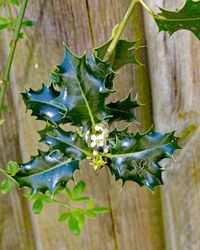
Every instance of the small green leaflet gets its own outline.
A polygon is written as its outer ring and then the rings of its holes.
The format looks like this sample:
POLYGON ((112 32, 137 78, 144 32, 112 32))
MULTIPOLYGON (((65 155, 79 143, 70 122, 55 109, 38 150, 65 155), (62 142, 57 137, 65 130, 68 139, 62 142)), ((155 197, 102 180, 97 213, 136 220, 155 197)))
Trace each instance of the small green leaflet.
POLYGON ((3 180, 0 184, 0 189, 2 192, 3 193, 8 193, 12 188, 12 182, 8 179, 3 180))
POLYGON ((157 15, 159 16, 153 16, 158 26, 160 32, 161 31, 168 31, 170 35, 179 30, 180 30, 184 29, 189 30, 200 40, 200 1, 186 0, 185 4, 181 10, 177 11, 169 11, 162 8, 159 8, 162 12, 157 15))
POLYGON ((10 2, 14 5, 19 6, 19 1, 17 0, 10 0, 10 2))

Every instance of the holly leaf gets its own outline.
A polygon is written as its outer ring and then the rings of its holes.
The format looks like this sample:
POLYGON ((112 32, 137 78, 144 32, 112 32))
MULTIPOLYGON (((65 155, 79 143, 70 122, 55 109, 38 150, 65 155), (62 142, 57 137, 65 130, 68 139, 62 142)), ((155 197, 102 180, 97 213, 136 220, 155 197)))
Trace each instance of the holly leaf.
POLYGON ((99 123, 106 118, 105 110, 105 106, 104 104, 105 100, 113 91, 105 87, 106 76, 101 74, 102 69, 99 67, 90 66, 90 61, 86 60, 86 56, 85 54, 81 57, 75 56, 65 45, 65 57, 63 63, 56 68, 51 77, 51 81, 56 84, 61 88, 59 97, 56 100, 61 103, 66 107, 67 111, 67 116, 71 121, 73 126, 83 127, 85 131, 99 123))
POLYGON ((29 187, 32 191, 32 195, 38 191, 44 193, 49 189, 52 195, 57 188, 57 187, 62 186, 64 187, 71 178, 73 181, 73 175, 75 171, 79 169, 79 161, 71 161, 68 157, 62 156, 58 151, 50 152, 52 153, 47 152, 43 152, 39 151, 38 155, 33 157, 30 162, 23 164, 19 165, 19 171, 12 177, 17 181, 20 187, 25 187, 23 186, 29 187))
POLYGON ((111 146, 109 158, 112 160, 107 162, 109 162, 109 167, 111 171, 115 176, 116 180, 121 179, 123 186, 126 181, 131 180, 137 182, 141 186, 145 185, 145 186, 153 191, 155 186, 163 184, 162 179, 162 172, 164 169, 159 165, 159 161, 165 158, 173 158, 173 154, 176 150, 180 148, 177 143, 178 138, 174 136, 174 132, 164 134, 156 132, 151 128, 146 134, 140 134, 138 131, 135 135, 127 132, 127 128, 125 131, 121 131, 126 135, 125 137, 119 136, 120 132, 115 129, 116 133, 113 130, 112 134, 116 139, 116 145, 111 146))
MULTIPOLYGON (((136 59, 135 55, 136 45, 137 41, 131 41, 123 40, 119 40, 117 45, 113 52, 113 53, 108 62, 110 62, 111 67, 113 70, 117 70, 121 68, 123 66, 127 64, 133 63, 138 64, 142 64, 136 59)), ((109 41, 102 46, 98 48, 95 49, 95 50, 97 57, 103 60, 110 45, 112 41, 112 39, 109 40, 109 41)))
POLYGON ((106 105, 106 112, 108 116, 108 123, 111 124, 115 121, 125 121, 130 122, 134 121, 135 122, 137 121, 132 111, 131 110, 135 108, 140 106, 135 99, 133 102, 131 99, 131 93, 129 93, 129 95, 125 99, 121 101, 119 100, 116 102, 112 102, 106 105))
POLYGON ((60 93, 60 92, 54 89, 53 84, 49 87, 43 84, 41 89, 36 91, 35 91, 31 89, 27 92, 22 94, 23 99, 25 104, 27 108, 32 110, 32 116, 37 116, 37 119, 45 121, 48 121, 54 124, 63 124, 69 122, 70 122, 69 118, 66 118, 67 109, 65 105, 57 99, 59 97, 60 93))
POLYGON ((91 155, 90 150, 84 137, 82 137, 76 132, 67 132, 60 128, 60 127, 56 128, 47 125, 45 129, 41 131, 39 131, 41 138, 40 142, 46 143, 50 147, 50 151, 58 150, 65 156, 71 159, 77 160, 79 159, 81 160, 86 158, 86 157, 91 155))
POLYGON ((186 0, 185 5, 178 11, 169 11, 162 8, 159 8, 162 12, 157 15, 159 16, 154 16, 154 19, 158 26, 160 32, 161 31, 168 31, 170 35, 179 30, 180 30, 184 29, 189 30, 200 40, 200 2, 195 1, 191 0, 186 0))

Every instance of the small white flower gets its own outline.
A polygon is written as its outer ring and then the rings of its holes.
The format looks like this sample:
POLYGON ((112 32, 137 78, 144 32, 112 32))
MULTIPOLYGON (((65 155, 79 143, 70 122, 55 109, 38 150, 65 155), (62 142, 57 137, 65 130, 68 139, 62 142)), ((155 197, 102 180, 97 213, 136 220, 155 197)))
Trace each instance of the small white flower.
POLYGON ((96 145, 96 142, 94 140, 91 144, 91 146, 93 149, 96 145))
POLYGON ((100 141, 105 139, 103 134, 101 134, 97 136, 96 139, 96 140, 100 140, 100 141))
POLYGON ((93 134, 91 136, 91 140, 96 141, 97 140, 97 136, 93 134))
POLYGON ((90 131, 88 130, 86 133, 86 135, 89 135, 90 131))
POLYGON ((102 131, 103 129, 101 126, 97 125, 95 125, 95 130, 98 131, 102 131))
POLYGON ((98 144, 99 147, 100 145, 100 147, 104 146, 104 141, 100 141, 98 144))
POLYGON ((97 156, 98 155, 98 151, 96 150, 94 150, 93 153, 94 156, 97 156))

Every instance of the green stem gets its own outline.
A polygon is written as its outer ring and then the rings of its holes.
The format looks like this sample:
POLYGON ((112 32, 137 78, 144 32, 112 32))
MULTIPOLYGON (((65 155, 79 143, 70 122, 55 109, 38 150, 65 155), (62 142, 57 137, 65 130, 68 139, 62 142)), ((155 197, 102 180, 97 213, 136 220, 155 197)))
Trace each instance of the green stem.
POLYGON ((17 184, 18 184, 14 178, 12 178, 12 176, 7 173, 4 169, 0 168, 0 172, 2 172, 5 176, 13 181, 17 184))
MULTIPOLYGON (((13 24, 14 25, 15 24, 14 21, 11 8, 10 5, 10 1, 6 1, 8 8, 11 21, 13 24)), ((14 29, 14 28, 13 27, 13 29, 14 29)))
POLYGON ((139 1, 146 10, 153 16, 155 16, 155 14, 143 0, 139 0, 139 1))
POLYGON ((137 0, 132 0, 126 13, 124 17, 120 23, 118 29, 117 27, 117 31, 110 45, 104 58, 104 61, 108 60, 112 54, 115 48, 122 33, 130 17, 135 6, 137 2, 137 0))
POLYGON ((10 51, 6 67, 3 79, 4 83, 1 90, 0 95, 0 120, 1 118, 1 114, 4 98, 8 82, 9 82, 9 78, 11 67, 12 64, 15 51, 18 38, 21 28, 23 20, 24 15, 26 8, 28 0, 23 0, 22 3, 20 10, 19 16, 18 17, 16 26, 10 51))
POLYGON ((62 206, 68 209, 69 209, 73 208, 71 206, 67 204, 54 199, 52 199, 53 202, 62 206))

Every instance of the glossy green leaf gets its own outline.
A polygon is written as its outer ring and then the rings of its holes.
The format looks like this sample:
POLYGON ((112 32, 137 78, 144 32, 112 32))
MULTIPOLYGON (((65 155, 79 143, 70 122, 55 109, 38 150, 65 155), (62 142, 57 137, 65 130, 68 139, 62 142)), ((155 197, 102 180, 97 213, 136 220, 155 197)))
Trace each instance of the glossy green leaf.
POLYGON ((14 5, 19 6, 19 0, 10 0, 10 2, 14 5))
POLYGON ((80 181, 73 189, 73 197, 75 198, 81 196, 83 194, 85 187, 85 183, 82 181, 80 181))
POLYGON ((66 132, 62 129, 60 127, 56 128, 55 128, 51 126, 47 126, 44 130, 38 132, 40 133, 41 138, 40 142, 47 143, 45 144, 49 145, 51 151, 58 150, 64 155, 69 158, 71 158, 75 160, 81 159, 85 159, 86 157, 90 155, 90 150, 84 137, 82 137, 76 132, 66 132))
POLYGON ((5 179, 7 180, 4 180, 1 182, 0 189, 2 192, 3 193, 8 193, 12 188, 12 183, 9 179, 5 179))
POLYGON ((174 132, 168 133, 159 133, 151 129, 145 134, 140 134, 138 131, 135 135, 127 132, 127 128, 123 133, 127 136, 120 136, 120 131, 115 130, 112 134, 112 136, 115 137, 115 146, 111 146, 111 151, 109 156, 111 160, 109 167, 111 171, 115 176, 116 180, 121 179, 123 184, 127 181, 130 180, 137 182, 141 186, 145 185, 145 186, 153 191, 155 186, 163 184, 162 179, 162 175, 163 168, 159 165, 159 161, 165 158, 173 158, 173 154, 176 150, 180 148, 177 143, 178 138, 174 136, 174 132))
POLYGON ((75 236, 79 236, 80 232, 79 224, 77 219, 72 216, 70 216, 68 222, 68 226, 71 231, 75 236))
POLYGON ((136 119, 132 111, 132 109, 139 107, 139 105, 136 100, 132 101, 131 98, 131 93, 129 93, 128 97, 121 101, 119 100, 116 102, 112 102, 106 105, 106 114, 110 117, 107 119, 109 124, 112 124, 114 120, 115 121, 123 121, 132 122, 132 121, 136 122, 136 119))
POLYGON ((186 0, 185 5, 178 11, 169 11, 162 8, 159 8, 162 12, 157 15, 159 16, 154 16, 154 18, 158 26, 160 32, 161 31, 168 31, 170 35, 179 30, 180 30, 184 29, 189 30, 200 40, 200 1, 186 0))
POLYGON ((72 125, 82 127, 86 130, 90 128, 101 121, 106 118, 104 101, 113 92, 105 87, 106 76, 101 75, 101 70, 99 66, 94 67, 94 59, 91 67, 90 62, 86 60, 86 56, 84 55, 80 58, 76 56, 65 46, 65 57, 63 63, 59 65, 52 75, 51 79, 54 83, 61 87, 60 96, 55 100, 62 104, 67 110, 67 117, 72 121, 72 125))
POLYGON ((33 26, 33 22, 31 21, 23 21, 22 24, 22 26, 29 27, 33 26))
POLYGON ((16 174, 19 168, 18 164, 16 162, 10 161, 9 161, 7 165, 7 169, 8 173, 10 173, 12 175, 16 174))
POLYGON ((103 213, 110 212, 110 209, 109 208, 101 207, 97 207, 90 210, 94 213, 103 213))
POLYGON ((49 88, 43 84, 41 89, 37 91, 33 91, 31 88, 29 92, 23 93, 22 94, 23 99, 27 108, 32 110, 32 116, 37 116, 38 120, 48 121, 53 123, 60 124, 68 122, 70 122, 69 118, 66 118, 65 116, 67 112, 67 109, 64 104, 61 103, 57 101, 57 99, 60 94, 60 92, 55 90, 52 84, 49 88))
POLYGON ((42 210, 43 206, 42 200, 38 199, 40 200, 36 200, 33 205, 32 210, 34 214, 40 214, 42 210))
MULTIPOLYGON (((117 45, 109 61, 113 70, 117 70, 119 69, 123 66, 130 63, 140 64, 140 62, 136 59, 135 54, 135 50, 137 49, 136 45, 137 41, 131 41, 123 40, 119 40, 117 45)), ((95 49, 96 54, 97 52, 97 57, 103 60, 105 56, 110 44, 112 41, 112 39, 107 42, 107 43, 100 47, 95 49)))
POLYGON ((55 190, 59 186, 65 186, 67 182, 71 179, 73 179, 73 175, 75 171, 79 169, 79 165, 78 161, 73 161, 69 162, 69 158, 60 155, 59 151, 55 151, 51 153, 46 153, 39 151, 39 155, 32 157, 31 161, 25 164, 21 164, 19 170, 13 178, 17 181, 20 187, 26 186, 32 189, 32 195, 37 191, 44 193, 49 189, 52 195, 55 190))
POLYGON ((64 212, 66 213, 63 213, 59 216, 58 221, 58 222, 62 222, 66 220, 67 220, 70 215, 70 213, 68 212, 64 212))

